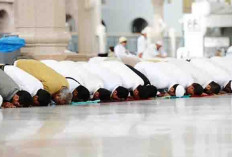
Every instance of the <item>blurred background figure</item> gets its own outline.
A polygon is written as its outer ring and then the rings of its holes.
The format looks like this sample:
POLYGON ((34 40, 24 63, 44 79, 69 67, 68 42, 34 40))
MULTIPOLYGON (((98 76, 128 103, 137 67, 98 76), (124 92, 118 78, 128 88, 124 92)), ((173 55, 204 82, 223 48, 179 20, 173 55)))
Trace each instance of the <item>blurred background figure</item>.
POLYGON ((129 51, 129 49, 128 51, 126 47, 127 45, 127 38, 125 37, 120 37, 119 40, 118 46, 117 44, 114 49, 115 53, 115 55, 118 59, 122 59, 121 58, 126 56, 130 56, 132 55, 129 51))
POLYGON ((163 47, 163 45, 162 41, 157 41, 156 44, 156 50, 157 54, 156 52, 156 57, 162 57, 160 58, 167 57, 167 53, 165 51, 163 47))
POLYGON ((232 46, 230 46, 227 51, 226 56, 232 56, 232 46))
POLYGON ((146 50, 148 46, 147 39, 147 29, 144 29, 141 33, 137 41, 137 47, 138 51, 137 49, 137 55, 140 57, 138 58, 142 58, 143 54, 146 50))

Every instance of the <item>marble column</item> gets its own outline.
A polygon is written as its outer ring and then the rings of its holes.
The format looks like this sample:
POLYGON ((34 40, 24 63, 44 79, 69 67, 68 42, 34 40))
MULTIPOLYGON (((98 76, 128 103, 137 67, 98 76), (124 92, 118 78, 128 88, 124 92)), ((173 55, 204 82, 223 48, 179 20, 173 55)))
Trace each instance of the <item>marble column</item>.
POLYGON ((163 25, 163 10, 164 0, 152 0, 154 8, 154 16, 153 31, 154 29, 153 34, 154 38, 157 42, 157 40, 162 40, 162 35, 163 27, 162 23, 163 25))
POLYGON ((33 55, 55 54, 62 54, 66 48, 68 44, 70 38, 70 34, 65 31, 65 0, 15 0, 15 25, 16 33, 21 37, 26 40, 26 47, 21 50, 22 53, 33 55))
POLYGON ((14 30, 14 6, 13 8, 14 4, 14 0, 0 0, 0 15, 1 13, 0 22, 0 32, 3 33, 12 33, 14 30))
POLYGON ((97 35, 97 28, 101 23, 101 1, 99 0, 78 0, 78 44, 79 54, 81 55, 92 56, 96 56, 98 53, 99 47, 97 35))

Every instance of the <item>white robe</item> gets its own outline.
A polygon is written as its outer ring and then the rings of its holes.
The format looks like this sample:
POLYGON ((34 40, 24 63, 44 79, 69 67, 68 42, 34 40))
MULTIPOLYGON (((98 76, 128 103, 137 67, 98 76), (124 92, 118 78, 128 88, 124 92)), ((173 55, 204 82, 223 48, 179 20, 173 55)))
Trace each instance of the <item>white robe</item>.
POLYGON ((193 80, 190 75, 186 74, 176 66, 166 62, 160 62, 156 63, 150 62, 140 62, 134 67, 138 70, 144 74, 148 78, 152 85, 156 86, 159 89, 169 88, 175 84, 179 84, 185 87, 186 87, 192 83, 193 81, 193 80))
POLYGON ((146 49, 143 51, 143 55, 142 58, 145 59, 149 59, 154 58, 158 55, 158 51, 156 51, 156 46, 153 44, 149 45, 148 45, 146 49))
POLYGON ((191 76, 193 80, 193 83, 197 83, 203 86, 204 86, 211 81, 212 76, 208 73, 196 67, 192 64, 186 61, 179 59, 175 59, 167 61, 172 64, 177 66, 179 68, 185 73, 191 76))
POLYGON ((129 89, 129 90, 133 90, 137 88, 140 85, 144 85, 144 81, 136 74, 129 68, 127 66, 120 62, 116 61, 107 61, 99 63, 104 67, 108 69, 112 72, 121 77, 123 83, 122 84, 123 87, 129 89))
POLYGON ((226 71, 230 76, 231 81, 232 79, 232 59, 228 59, 228 57, 213 57, 209 60, 215 65, 218 66, 226 71))
POLYGON ((138 38, 137 43, 137 52, 138 56, 140 53, 144 53, 147 48, 147 42, 146 38, 142 35, 138 38))
POLYGON ((103 80, 104 84, 104 88, 112 92, 118 87, 123 85, 123 84, 122 80, 120 76, 114 73, 106 68, 102 66, 98 63, 88 63, 88 67, 87 65, 86 68, 103 80))
POLYGON ((44 60, 40 61, 42 62, 48 66, 49 67, 56 71, 58 73, 65 77, 67 80, 69 84, 69 91, 72 93, 78 86, 83 85, 83 83, 82 78, 78 75, 75 74, 77 73, 73 73, 72 68, 72 66, 60 63, 60 62, 53 60, 44 60), (74 79, 71 79, 67 78, 68 77, 72 78, 74 79))
MULTIPOLYGON (((86 67, 88 63, 86 62, 72 62, 75 63, 71 68, 72 68, 73 73, 75 73, 81 77, 85 87, 89 90, 90 94, 93 95, 98 89, 103 88, 104 88, 104 83, 102 79, 93 73, 86 67)), ((67 62, 66 62, 66 64, 71 64, 67 62)), ((64 61, 63 63, 65 63, 64 61)))
POLYGON ((117 44, 119 45, 115 46, 114 51, 117 58, 120 59, 123 57, 128 56, 132 56, 132 54, 130 54, 130 52, 121 44, 117 44))
POLYGON ((43 84, 37 79, 33 76, 24 71, 17 67, 9 65, 6 65, 4 68, 4 72, 13 79, 16 84, 20 87, 20 90, 24 90, 30 93, 32 97, 36 95, 38 90, 40 89, 44 89, 43 86, 43 84))
POLYGON ((151 59, 157 57, 159 55, 161 55, 163 57, 167 57, 167 54, 164 50, 162 46, 158 51, 155 45, 154 44, 150 44, 150 46, 149 44, 147 48, 144 52, 143 55, 143 59, 151 59))
POLYGON ((215 82, 217 83, 222 87, 227 83, 230 81, 230 77, 228 73, 223 69, 219 67, 214 65, 209 59, 203 58, 198 58, 194 59, 191 59, 191 64, 192 64, 200 69, 201 69, 205 72, 210 74, 212 78, 211 79, 215 82))

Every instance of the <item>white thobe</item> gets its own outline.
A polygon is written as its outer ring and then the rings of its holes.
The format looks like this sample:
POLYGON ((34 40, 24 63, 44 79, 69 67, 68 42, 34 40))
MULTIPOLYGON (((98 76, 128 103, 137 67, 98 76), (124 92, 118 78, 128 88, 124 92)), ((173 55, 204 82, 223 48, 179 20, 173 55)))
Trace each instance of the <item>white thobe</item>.
POLYGON ((87 68, 88 64, 87 62, 83 63, 85 62, 77 62, 76 61, 75 66, 72 67, 73 72, 78 73, 81 77, 83 80, 85 86, 89 91, 92 95, 93 94, 98 90, 101 88, 104 88, 104 83, 102 79, 93 73, 87 68))
POLYGON ((112 72, 121 77, 122 81, 122 86, 130 90, 134 90, 140 85, 144 85, 144 81, 136 74, 129 68, 127 66, 120 62, 116 61, 107 61, 99 63, 104 67, 108 69, 112 72))
POLYGON ((190 75, 186 74, 176 66, 169 63, 163 62, 156 63, 150 62, 140 62, 134 67, 138 70, 144 74, 150 80, 151 84, 155 86, 159 89, 169 88, 171 86, 175 84, 179 84, 185 87, 186 87, 192 83, 193 81, 193 80, 190 75))
POLYGON ((60 62, 53 60, 44 60, 40 61, 42 62, 48 66, 49 67, 56 71, 58 73, 65 77, 69 84, 69 91, 72 93, 78 86, 83 85, 83 82, 81 77, 72 71, 72 66, 64 64, 63 64, 60 62))
POLYGON ((139 53, 144 53, 147 48, 147 39, 142 35, 138 38, 137 43, 137 55, 141 54, 139 53))
POLYGON ((170 63, 177 66, 179 68, 185 73, 191 76, 193 80, 193 83, 197 83, 203 86, 204 86, 208 83, 210 82, 208 81, 212 81, 212 76, 208 73, 196 67, 192 64, 186 61, 179 59, 172 59, 174 60, 169 60, 169 64, 170 63))
POLYGON ((214 65, 209 59, 203 58, 198 58, 194 59, 191 59, 191 64, 192 64, 197 67, 208 73, 212 76, 212 80, 217 83, 222 87, 226 84, 225 83, 229 82, 230 78, 229 74, 223 69, 219 67, 214 65))
POLYGON ((33 76, 19 68, 14 66, 8 65, 7 64, 4 68, 4 72, 13 79, 16 84, 20 87, 20 90, 24 90, 30 93, 32 97, 36 95, 38 90, 40 89, 44 89, 43 86, 43 84, 37 79, 33 76))
POLYGON ((104 88, 112 92, 118 87, 123 85, 123 84, 122 80, 120 76, 116 74, 104 67, 97 63, 88 63, 88 67, 87 65, 88 70, 89 70, 103 80, 104 84, 104 88))
POLYGON ((232 62, 231 62, 232 60, 227 57, 213 57, 209 60, 215 65, 218 66, 226 71, 227 71, 230 76, 231 81, 232 79, 232 62))
POLYGON ((115 46, 114 51, 117 58, 120 59, 123 57, 127 56, 131 56, 133 54, 129 54, 131 53, 121 44, 117 44, 119 45, 115 46))

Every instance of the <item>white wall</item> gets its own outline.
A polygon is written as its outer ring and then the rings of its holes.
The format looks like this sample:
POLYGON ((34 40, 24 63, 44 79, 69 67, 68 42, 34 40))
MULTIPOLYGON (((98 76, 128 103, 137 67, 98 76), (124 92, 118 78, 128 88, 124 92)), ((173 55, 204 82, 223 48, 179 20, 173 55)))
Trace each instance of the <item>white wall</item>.
POLYGON ((134 19, 138 18, 140 17, 145 19, 149 24, 153 24, 154 13, 154 9, 151 0, 106 0, 106 4, 102 6, 102 17, 107 27, 107 32, 110 33, 116 33, 114 34, 121 33, 131 33, 131 25, 134 19))

